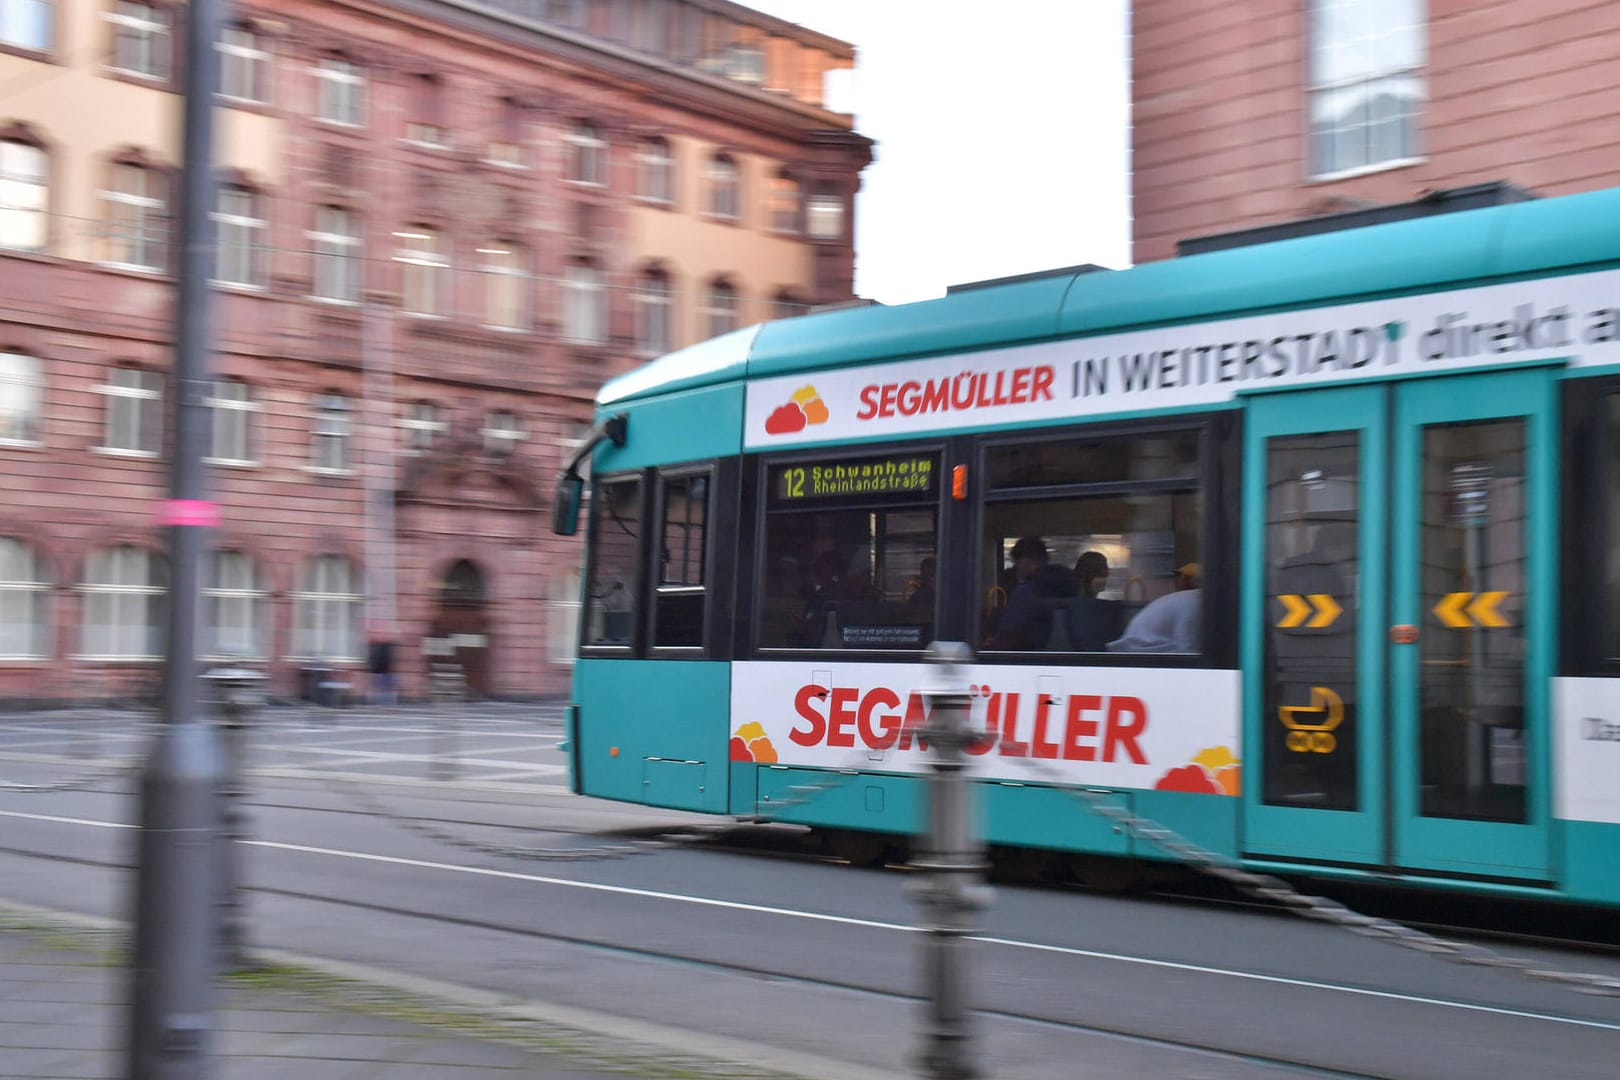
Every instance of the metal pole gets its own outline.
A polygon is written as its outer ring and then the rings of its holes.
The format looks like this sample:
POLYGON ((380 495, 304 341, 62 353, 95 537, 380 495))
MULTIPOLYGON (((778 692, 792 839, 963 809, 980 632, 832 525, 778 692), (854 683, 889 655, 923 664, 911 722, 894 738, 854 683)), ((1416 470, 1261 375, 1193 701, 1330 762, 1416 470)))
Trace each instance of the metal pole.
POLYGON ((930 1006, 919 1060, 926 1076, 938 1080, 970 1080, 981 1075, 972 1059, 967 940, 973 928, 972 913, 988 904, 989 889, 981 883, 987 860, 973 828, 966 749, 974 740, 969 723, 970 698, 960 666, 973 658, 965 642, 935 642, 927 658, 939 666, 936 687, 929 693, 932 709, 922 732, 930 750, 932 774, 928 786, 930 828, 926 850, 912 865, 924 874, 915 889, 925 910, 925 972, 930 1006))
POLYGON ((217 42, 222 21, 221 0, 192 0, 187 17, 183 163, 180 198, 180 253, 176 310, 176 341, 170 397, 173 404, 169 499, 163 505, 162 522, 169 527, 170 577, 161 725, 141 780, 127 1064, 129 1080, 205 1080, 211 1073, 219 868, 219 795, 224 765, 215 726, 201 720, 197 638, 200 569, 207 529, 217 522, 217 505, 206 501, 203 459, 209 435, 208 386, 210 281, 213 262, 213 92, 218 82, 217 42))

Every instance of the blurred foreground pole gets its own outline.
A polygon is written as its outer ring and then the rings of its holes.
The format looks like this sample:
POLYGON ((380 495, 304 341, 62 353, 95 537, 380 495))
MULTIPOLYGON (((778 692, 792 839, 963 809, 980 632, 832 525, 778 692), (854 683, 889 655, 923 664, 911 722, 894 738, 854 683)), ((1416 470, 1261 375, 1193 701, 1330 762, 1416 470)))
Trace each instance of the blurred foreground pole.
POLYGON ((127 1067, 129 1080, 203 1080, 210 1076, 218 910, 220 792, 224 762, 217 732, 203 716, 197 654, 200 573, 207 530, 217 522, 218 506, 205 500, 203 459, 210 430, 207 410, 210 282, 213 266, 213 112, 219 65, 215 46, 222 22, 222 0, 191 0, 186 24, 183 158, 175 352, 170 397, 173 403, 169 499, 164 503, 160 521, 169 527, 171 563, 161 725, 141 779, 127 1067))
POLYGON ((937 1080, 967 1080, 981 1075, 972 1060, 967 952, 973 912, 988 903, 988 890, 980 881, 986 865, 984 851, 973 831, 966 749, 975 740, 969 726, 970 699, 962 666, 973 659, 968 645, 958 642, 935 642, 927 658, 936 665, 937 679, 929 695, 931 710, 922 733, 931 752, 932 775, 927 790, 930 830, 924 851, 912 866, 923 874, 915 888, 924 907, 927 932, 925 970, 930 1008, 919 1061, 926 1076, 937 1080))

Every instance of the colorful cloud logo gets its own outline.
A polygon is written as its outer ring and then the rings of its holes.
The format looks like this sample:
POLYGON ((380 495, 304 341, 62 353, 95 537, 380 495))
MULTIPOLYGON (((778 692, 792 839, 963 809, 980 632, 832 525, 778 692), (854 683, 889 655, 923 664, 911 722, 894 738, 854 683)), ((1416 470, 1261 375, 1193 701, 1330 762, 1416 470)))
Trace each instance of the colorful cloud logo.
POLYGON ((789 402, 773 411, 767 419, 765 425, 766 434, 777 435, 792 434, 803 430, 807 425, 825 423, 829 418, 830 412, 813 385, 806 385, 793 393, 789 402))
POLYGON ((729 760, 736 762, 752 762, 773 764, 778 761, 777 753, 760 723, 750 722, 738 728, 730 739, 729 748, 729 760))
POLYGON ((1171 769, 1154 785, 1156 790, 1235 796, 1241 794, 1241 764, 1226 746, 1203 749, 1190 764, 1171 769))

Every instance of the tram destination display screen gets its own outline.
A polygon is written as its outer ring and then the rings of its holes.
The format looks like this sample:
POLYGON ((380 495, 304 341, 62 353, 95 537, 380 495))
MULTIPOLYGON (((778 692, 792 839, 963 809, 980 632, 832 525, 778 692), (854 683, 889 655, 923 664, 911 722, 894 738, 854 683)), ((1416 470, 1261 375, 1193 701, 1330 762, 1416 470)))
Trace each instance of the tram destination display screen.
POLYGON ((772 467, 770 474, 771 501, 777 505, 801 504, 819 500, 845 500, 854 498, 928 495, 934 491, 937 457, 929 453, 875 457, 843 458, 800 462, 772 467))

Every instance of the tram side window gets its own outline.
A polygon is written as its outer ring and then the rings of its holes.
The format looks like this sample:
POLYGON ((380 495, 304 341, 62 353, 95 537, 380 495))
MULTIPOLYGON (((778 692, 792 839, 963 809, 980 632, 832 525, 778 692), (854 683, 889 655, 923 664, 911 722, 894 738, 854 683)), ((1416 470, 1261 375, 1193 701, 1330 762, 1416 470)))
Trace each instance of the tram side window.
POLYGON ((658 647, 702 647, 706 593, 706 541, 710 484, 708 474, 661 477, 661 521, 658 575, 654 597, 654 623, 653 644, 658 647))
POLYGON ((991 651, 1196 654, 1201 651, 1202 507, 1198 429, 1159 434, 1074 438, 989 447, 986 460, 988 481, 979 559, 983 592, 978 605, 980 646, 991 651))
POLYGON ((932 454, 772 466, 765 535, 759 645, 763 648, 922 650, 934 639, 938 457, 932 454))
POLYGON ((1609 395, 1606 401, 1607 455, 1604 471, 1604 496, 1607 507, 1607 538, 1603 585, 1604 617, 1602 621, 1602 655, 1609 670, 1620 668, 1620 393, 1609 395))
POLYGON ((637 602, 640 592, 639 565, 642 505, 642 480, 638 477, 600 481, 594 498, 590 574, 587 588, 586 645, 627 646, 633 644, 637 602))

